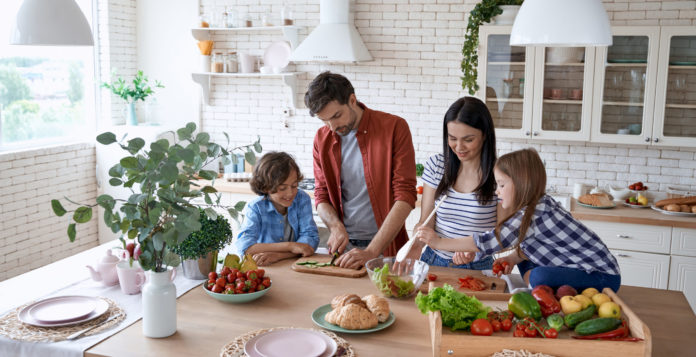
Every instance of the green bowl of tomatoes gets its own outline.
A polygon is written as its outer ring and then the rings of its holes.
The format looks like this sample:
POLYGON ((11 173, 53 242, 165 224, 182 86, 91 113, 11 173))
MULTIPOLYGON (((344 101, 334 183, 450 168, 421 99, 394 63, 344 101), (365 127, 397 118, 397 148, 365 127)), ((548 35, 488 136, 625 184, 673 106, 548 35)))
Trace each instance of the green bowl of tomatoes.
POLYGON ((272 285, 270 279, 265 273, 263 269, 259 269, 241 272, 237 269, 232 269, 225 267, 220 273, 212 272, 209 275, 209 280, 201 285, 208 295, 220 301, 227 303, 246 303, 257 299, 266 294, 272 285))

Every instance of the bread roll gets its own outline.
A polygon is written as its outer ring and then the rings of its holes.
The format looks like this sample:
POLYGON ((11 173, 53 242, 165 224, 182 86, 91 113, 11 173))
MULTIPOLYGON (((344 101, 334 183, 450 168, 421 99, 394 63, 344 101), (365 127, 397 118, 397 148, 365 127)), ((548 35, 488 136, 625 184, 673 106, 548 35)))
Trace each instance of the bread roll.
POLYGON ((600 207, 612 206, 613 202, 609 198, 609 196, 605 193, 599 193, 595 194, 588 194, 580 196, 578 199, 579 202, 585 204, 600 207))
POLYGON ((377 317, 367 309, 359 305, 351 303, 341 307, 336 308, 325 315, 324 320, 330 323, 339 326, 342 328, 350 330, 367 329, 375 327, 378 323, 377 317))
POLYGON ((691 206, 691 211, 692 213, 696 213, 696 205, 692 205, 694 206, 691 206))
POLYGON ((681 212, 690 213, 691 213, 691 207, 689 205, 683 204, 681 206, 680 204, 681 212))
POLYGON ((681 209, 680 205, 676 204, 669 204, 665 206, 664 205, 664 209, 668 211, 676 212, 680 212, 681 210, 681 209))
POLYGON ((681 205, 683 204, 688 205, 692 205, 696 204, 696 196, 687 196, 689 197, 674 198, 666 199, 658 201, 655 204, 656 206, 661 208, 668 205, 673 204, 681 205))
POLYGON ((389 317, 390 309, 388 301, 383 297, 382 297, 373 294, 363 297, 363 301, 366 303, 368 310, 374 314, 377 318, 379 322, 385 322, 389 317))
POLYGON ((367 306, 363 300, 359 296, 355 294, 344 294, 334 297, 331 303, 332 308, 335 309, 339 307, 345 306, 349 304, 357 304, 367 309, 367 306))

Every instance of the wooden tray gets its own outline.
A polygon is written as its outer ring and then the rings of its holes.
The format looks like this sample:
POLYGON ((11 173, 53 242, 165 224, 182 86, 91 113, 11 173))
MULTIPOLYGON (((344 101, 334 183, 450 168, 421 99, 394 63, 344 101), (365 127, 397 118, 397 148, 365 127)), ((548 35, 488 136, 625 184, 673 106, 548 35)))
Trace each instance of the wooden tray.
MULTIPOLYGON (((559 334, 558 339, 530 338, 516 338, 512 336, 514 328, 508 332, 498 332, 490 336, 473 336, 470 332, 458 331, 453 332, 447 327, 442 326, 441 316, 439 311, 428 313, 431 336, 432 352, 433 357, 446 356, 489 356, 496 352, 506 349, 518 350, 524 349, 534 353, 539 352, 556 356, 573 357, 600 356, 650 356, 652 347, 650 330, 616 294, 610 289, 606 288, 602 291, 609 296, 615 302, 621 306, 623 318, 627 321, 631 335, 645 340, 637 342, 582 340, 577 340, 570 337, 574 333, 565 327, 559 334)), ((510 294, 472 294, 487 306, 506 308, 510 294)))
POLYGON ((321 263, 330 262, 332 256, 323 254, 316 254, 308 257, 303 257, 299 259, 292 265, 292 269, 298 272, 325 275, 353 278, 359 278, 364 276, 368 273, 366 269, 363 265, 359 270, 338 267, 336 266, 312 267, 296 264, 307 261, 314 261, 321 263))
MULTIPOLYGON (((471 295, 475 291, 463 288, 459 288, 460 284, 458 279, 470 275, 485 282, 489 289, 477 292, 481 294, 492 293, 505 293, 506 285, 505 280, 495 277, 485 276, 480 270, 473 270, 453 268, 449 268, 434 266, 430 266, 429 273, 437 275, 437 280, 431 283, 436 287, 442 287, 445 283, 451 285, 458 291, 471 295)), ((429 284, 423 284, 420 288, 420 292, 427 293, 429 289, 429 284)))

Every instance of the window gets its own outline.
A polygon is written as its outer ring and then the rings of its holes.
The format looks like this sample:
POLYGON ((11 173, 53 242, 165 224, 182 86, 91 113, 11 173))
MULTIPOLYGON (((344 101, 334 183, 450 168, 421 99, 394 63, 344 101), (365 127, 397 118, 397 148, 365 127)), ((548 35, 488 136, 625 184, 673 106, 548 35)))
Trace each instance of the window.
MULTIPOLYGON (((0 150, 23 148, 72 140, 91 136, 95 128, 94 47, 19 46, 9 45, 8 40, 14 19, 22 0, 2 0, 0 4, 0 24, 8 24, 0 27, 0 150)), ((92 0, 76 0, 91 25, 92 19, 92 0)))

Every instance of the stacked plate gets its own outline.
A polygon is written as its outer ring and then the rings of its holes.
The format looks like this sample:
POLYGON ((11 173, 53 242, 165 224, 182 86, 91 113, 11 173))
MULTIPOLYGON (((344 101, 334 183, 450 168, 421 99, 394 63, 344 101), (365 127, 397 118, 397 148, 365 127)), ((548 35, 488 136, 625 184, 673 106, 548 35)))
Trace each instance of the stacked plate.
POLYGON ((316 331, 303 329, 285 329, 271 331, 255 336, 246 343, 244 347, 245 353, 250 357, 329 357, 334 355, 337 349, 337 345, 335 341, 325 334, 316 331))
POLYGON ((77 324, 92 320, 102 315, 108 310, 109 306, 108 302, 103 299, 89 296, 59 296, 42 300, 31 304, 21 310, 18 314, 18 318, 21 322, 32 325, 42 327, 59 327, 77 324))

